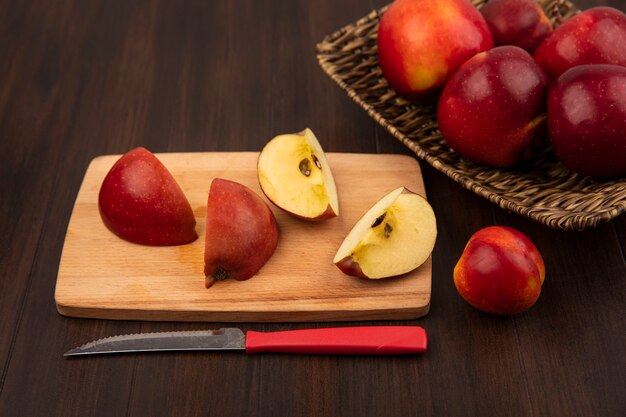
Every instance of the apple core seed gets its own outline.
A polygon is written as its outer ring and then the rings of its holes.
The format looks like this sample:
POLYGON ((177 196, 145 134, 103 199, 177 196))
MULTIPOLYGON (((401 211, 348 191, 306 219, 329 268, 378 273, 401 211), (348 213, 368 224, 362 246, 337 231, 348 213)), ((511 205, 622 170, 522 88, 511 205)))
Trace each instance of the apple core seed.
POLYGON ((302 174, 307 177, 309 177, 311 173, 311 169, 310 162, 308 158, 304 158, 306 159, 301 160, 299 164, 299 169, 302 174))
POLYGON ((371 228, 374 228, 378 226, 382 223, 385 218, 387 213, 386 212, 381 215, 382 216, 377 217, 373 223, 372 222, 371 228))
POLYGON ((316 166, 319 170, 322 170, 322 167, 320 162, 317 157, 313 154, 311 156, 316 166))

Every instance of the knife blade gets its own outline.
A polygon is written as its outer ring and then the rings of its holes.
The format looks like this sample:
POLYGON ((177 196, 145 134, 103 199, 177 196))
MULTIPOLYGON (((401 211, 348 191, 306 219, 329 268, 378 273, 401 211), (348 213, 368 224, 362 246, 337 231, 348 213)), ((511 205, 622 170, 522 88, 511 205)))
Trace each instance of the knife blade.
POLYGON ((121 335, 99 339, 75 348, 65 353, 65 357, 99 354, 169 351, 197 351, 240 350, 250 354, 264 352, 318 354, 408 354, 425 352, 427 345, 427 336, 425 330, 418 326, 355 326, 349 327, 323 328, 269 332, 243 331, 237 328, 224 328, 209 330, 144 333, 121 335))

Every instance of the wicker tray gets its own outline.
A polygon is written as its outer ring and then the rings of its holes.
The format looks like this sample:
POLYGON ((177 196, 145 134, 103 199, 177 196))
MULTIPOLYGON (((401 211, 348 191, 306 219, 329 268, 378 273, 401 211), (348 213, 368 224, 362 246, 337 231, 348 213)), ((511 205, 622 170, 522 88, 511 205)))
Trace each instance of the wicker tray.
MULTIPOLYGON (((377 60, 377 45, 376 41, 379 19, 386 9, 384 7, 326 37, 317 47, 317 58, 323 70, 381 125, 419 157, 447 175, 464 187, 512 212, 520 214, 553 228, 568 230, 581 230, 610 220, 626 210, 626 178, 600 181, 571 173, 556 160, 549 148, 530 166, 523 170, 497 169, 475 164, 461 157, 450 149, 441 137, 436 120, 436 109, 434 105, 425 106, 412 103, 397 95, 383 76, 377 60)), ((563 0, 540 0, 539 2, 555 25, 578 11, 572 4, 563 0)), ((474 5, 483 5, 485 0, 473 0, 474 5)))

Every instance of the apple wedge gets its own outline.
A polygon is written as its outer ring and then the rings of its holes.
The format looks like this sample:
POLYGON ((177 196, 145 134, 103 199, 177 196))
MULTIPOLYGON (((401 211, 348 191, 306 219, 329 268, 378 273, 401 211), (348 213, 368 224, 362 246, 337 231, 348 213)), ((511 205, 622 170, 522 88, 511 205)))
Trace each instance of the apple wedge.
POLYGON ((264 201, 255 193, 244 185, 224 179, 216 178, 211 183, 208 197, 206 218, 205 263, 204 271, 206 278, 205 284, 206 288, 211 287, 216 281, 230 278, 241 281, 253 277, 271 257, 277 247, 278 235, 278 226, 272 211, 264 201))
POLYGON ((306 220, 315 221, 323 220, 337 216, 339 212, 338 196, 333 176, 331 170, 321 146, 312 131, 308 128, 299 133, 280 135, 269 141, 260 153, 257 168, 259 182, 262 190, 269 200, 278 207, 289 213, 306 220))
POLYGON ((196 221, 191 207, 182 190, 172 175, 153 153, 142 147, 138 147, 127 152, 113 165, 103 181, 98 195, 98 208, 103 222, 108 229, 122 239, 135 243, 154 246, 165 246, 186 244, 196 240, 198 236, 195 229, 196 221))
POLYGON ((437 233, 435 215, 429 203, 419 195, 403 187, 392 191, 381 199, 356 223, 339 248, 333 261, 338 268, 347 275, 372 279, 387 278, 407 273, 422 265, 429 257, 434 247, 437 233))

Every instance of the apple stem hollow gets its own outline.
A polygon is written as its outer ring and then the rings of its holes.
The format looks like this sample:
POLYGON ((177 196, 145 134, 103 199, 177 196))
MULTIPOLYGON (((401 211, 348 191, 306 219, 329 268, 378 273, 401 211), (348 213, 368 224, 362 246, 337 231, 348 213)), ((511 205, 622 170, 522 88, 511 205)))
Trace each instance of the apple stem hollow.
POLYGON ((221 267, 219 265, 213 273, 212 276, 214 279, 219 281, 224 280, 229 278, 230 273, 221 267))

